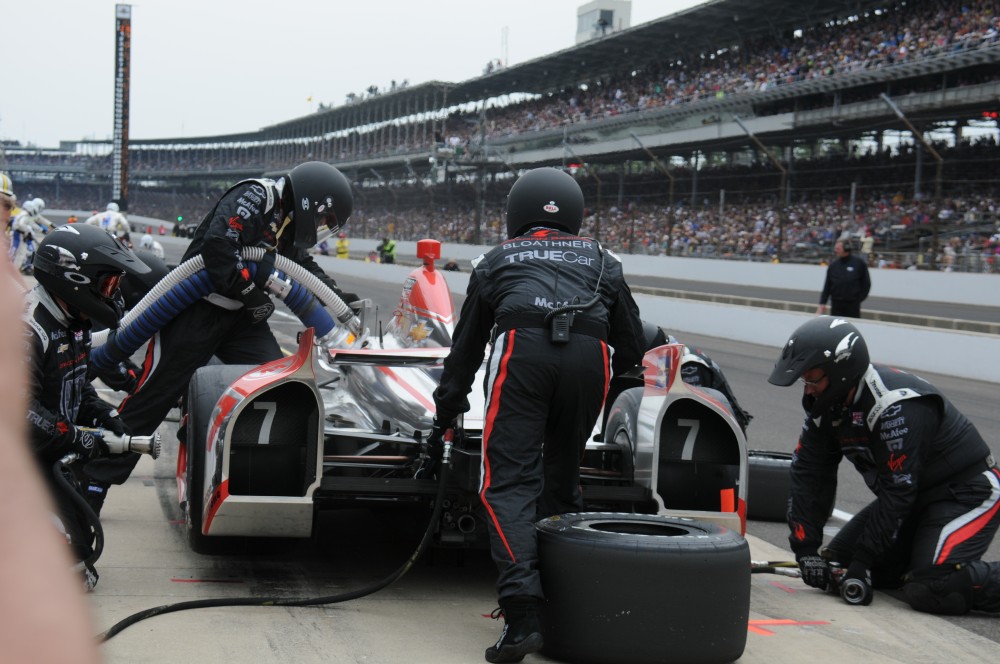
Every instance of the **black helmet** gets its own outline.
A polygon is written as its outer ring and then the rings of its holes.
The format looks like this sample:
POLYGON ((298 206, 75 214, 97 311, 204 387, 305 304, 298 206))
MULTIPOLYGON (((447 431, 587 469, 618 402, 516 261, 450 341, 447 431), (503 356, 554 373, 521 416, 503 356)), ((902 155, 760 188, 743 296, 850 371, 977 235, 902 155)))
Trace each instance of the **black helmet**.
POLYGON ((558 169, 546 167, 531 170, 522 175, 513 185, 508 196, 506 210, 507 235, 509 239, 516 237, 535 224, 551 227, 557 227, 573 234, 579 233, 582 224, 584 211, 584 197, 579 184, 568 174, 558 169))
POLYGON ((809 409, 812 416, 817 417, 843 401, 850 389, 858 383, 870 365, 870 358, 866 343, 857 328, 845 319, 831 316, 821 316, 808 321, 795 330, 786 343, 768 379, 770 383, 780 386, 789 386, 811 369, 820 368, 829 379, 829 385, 815 400, 809 409))
POLYGON ((287 194, 292 206, 295 232, 294 243, 296 247, 307 249, 315 245, 318 241, 336 232, 345 225, 353 210, 353 196, 350 184, 345 176, 335 167, 325 162, 311 161, 296 166, 286 176, 290 190, 287 194))
POLYGON ((118 238, 95 226, 84 224, 69 224, 56 227, 40 242, 33 259, 33 274, 38 283, 52 295, 65 302, 72 316, 79 318, 81 314, 107 328, 117 328, 123 312, 119 284, 123 274, 142 275, 151 269, 135 256, 118 238))

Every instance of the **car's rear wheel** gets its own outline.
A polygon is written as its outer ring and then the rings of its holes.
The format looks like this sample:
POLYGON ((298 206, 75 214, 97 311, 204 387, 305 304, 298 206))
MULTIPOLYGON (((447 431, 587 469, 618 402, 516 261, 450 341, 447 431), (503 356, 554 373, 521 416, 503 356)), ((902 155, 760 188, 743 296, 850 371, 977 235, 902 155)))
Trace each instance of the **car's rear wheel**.
POLYGON ((748 543, 736 532, 711 523, 657 515, 594 512, 559 515, 538 522, 539 567, 546 598, 544 617, 544 654, 561 660, 579 662, 660 662, 719 663, 737 660, 745 650, 750 602, 750 555, 748 543))

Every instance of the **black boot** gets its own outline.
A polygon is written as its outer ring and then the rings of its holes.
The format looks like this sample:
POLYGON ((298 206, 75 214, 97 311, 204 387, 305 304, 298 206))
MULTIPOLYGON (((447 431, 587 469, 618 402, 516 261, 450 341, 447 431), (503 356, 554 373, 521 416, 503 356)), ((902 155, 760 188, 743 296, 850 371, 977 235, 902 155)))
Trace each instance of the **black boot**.
POLYGON ((934 566, 913 572, 907 575, 903 591, 906 601, 917 611, 941 615, 964 615, 973 608, 973 596, 974 586, 969 567, 963 564, 934 566))
POLYGON ((500 608, 494 612, 494 618, 504 617, 505 625, 498 641, 485 651, 485 659, 490 663, 513 662, 520 662, 526 655, 540 650, 543 646, 543 639, 539 617, 540 599, 533 597, 513 597, 500 601, 500 608))

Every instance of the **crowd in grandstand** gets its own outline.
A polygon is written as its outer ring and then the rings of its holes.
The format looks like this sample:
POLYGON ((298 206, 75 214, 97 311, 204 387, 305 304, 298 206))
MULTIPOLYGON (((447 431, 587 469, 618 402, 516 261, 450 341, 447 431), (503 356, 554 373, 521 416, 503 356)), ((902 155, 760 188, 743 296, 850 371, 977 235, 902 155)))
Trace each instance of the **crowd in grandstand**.
MULTIPOLYGON (((956 265, 969 256, 994 256, 1000 249, 996 226, 998 193, 992 181, 1000 156, 995 136, 971 140, 957 133, 953 142, 935 144, 946 163, 940 200, 933 200, 933 166, 926 158, 921 174, 914 145, 844 144, 837 150, 819 149, 788 164, 790 190, 784 198, 778 190, 776 172, 763 156, 727 155, 694 171, 689 162, 672 170, 679 189, 668 203, 663 178, 652 169, 644 176, 629 173, 618 192, 604 190, 604 201, 587 192, 594 208, 585 229, 621 251, 724 256, 763 260, 775 257, 817 259, 827 255, 833 240, 842 235, 876 238, 874 249, 885 257, 894 245, 919 240, 920 228, 951 234, 933 243, 936 265, 956 265), (854 213, 845 199, 853 185, 857 194, 854 213), (913 180, 924 178, 921 192, 913 180)), ((758 92, 810 79, 843 75, 1000 43, 1000 14, 990 0, 925 0, 903 3, 805 29, 793 35, 752 36, 732 47, 681 62, 649 65, 556 94, 488 110, 485 136, 488 141, 642 110, 675 106, 691 101, 758 92)), ((449 241, 472 241, 477 235, 484 244, 500 238, 503 182, 488 185, 485 209, 479 212, 473 186, 453 182, 404 186, 391 194, 365 188, 351 226, 356 236, 414 239, 430 234, 449 241)), ((157 170, 223 172, 239 169, 274 170, 265 147, 172 146, 136 145, 130 152, 130 169, 137 176, 157 170)), ((482 134, 478 114, 455 114, 434 132, 407 132, 405 145, 386 142, 401 134, 372 130, 371 136, 350 146, 366 154, 446 145, 467 154, 482 134)), ((133 188, 129 196, 130 212, 145 216, 196 223, 221 192, 217 185, 197 193, 133 188)), ((103 173, 110 170, 110 155, 8 149, 8 165, 53 166, 67 173, 103 173)), ((71 178, 38 183, 37 190, 55 208, 86 210, 94 205, 94 186, 71 178)), ((586 174, 577 177, 586 188, 586 174)))
MULTIPOLYGON (((883 9, 804 29, 790 40, 777 36, 755 36, 720 52, 662 65, 650 64, 564 92, 489 110, 485 133, 486 141, 655 108, 675 106, 694 101, 756 92, 811 79, 843 75, 1000 43, 1000 16, 991 0, 927 0, 891 5, 883 9)), ((399 133, 374 129, 362 140, 341 141, 329 158, 342 160, 365 154, 394 153, 437 146, 454 148, 467 156, 482 134, 479 112, 455 113, 433 132, 409 132, 404 142, 399 133)), ((263 147, 220 148, 192 145, 179 149, 158 150, 150 146, 132 150, 131 167, 135 173, 164 170, 263 168, 266 151, 263 147)), ((92 170, 110 169, 110 155, 56 154, 45 152, 7 155, 14 166, 21 162, 70 165, 92 170)))
MULTIPOLYGON (((902 5, 851 20, 804 30, 792 43, 774 36, 756 38, 727 51, 660 69, 650 68, 635 75, 623 74, 603 84, 514 105, 493 112, 488 119, 487 140, 658 107, 672 106, 697 100, 765 90, 790 83, 872 69, 956 51, 996 44, 1000 38, 1000 14, 991 0, 952 1, 940 0, 902 5)), ((475 142, 480 130, 461 120, 450 125, 467 142, 475 142)), ((476 120, 474 113, 466 119, 476 120)))

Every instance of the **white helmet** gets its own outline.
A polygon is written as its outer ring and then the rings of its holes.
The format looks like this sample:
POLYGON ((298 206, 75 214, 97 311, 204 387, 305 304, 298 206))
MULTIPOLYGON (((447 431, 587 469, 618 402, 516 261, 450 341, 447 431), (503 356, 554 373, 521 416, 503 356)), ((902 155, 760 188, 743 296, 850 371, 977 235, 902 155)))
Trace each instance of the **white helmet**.
POLYGON ((12 181, 8 174, 0 172, 0 194, 10 197, 13 201, 17 199, 14 193, 12 181))
POLYGON ((45 201, 40 198, 36 198, 32 200, 34 200, 35 208, 35 214, 40 214, 45 208, 45 201))
POLYGON ((153 237, 149 234, 144 234, 140 241, 140 248, 145 249, 150 249, 153 245, 153 237))
POLYGON ((37 204, 35 199, 30 199, 21 204, 22 211, 26 214, 30 216, 37 216, 38 214, 37 204))
POLYGON ((106 207, 106 210, 112 212, 119 212, 120 210, 119 206, 117 203, 113 202, 109 202, 106 207))

